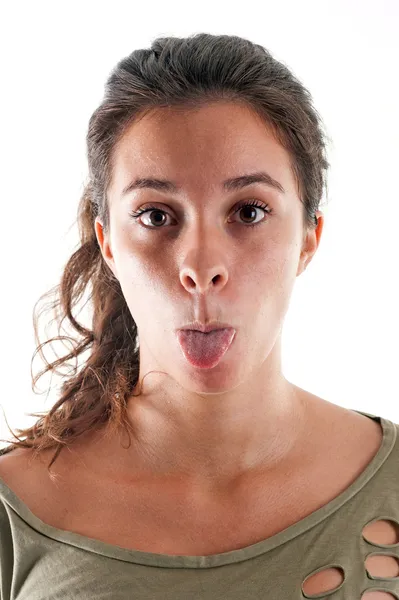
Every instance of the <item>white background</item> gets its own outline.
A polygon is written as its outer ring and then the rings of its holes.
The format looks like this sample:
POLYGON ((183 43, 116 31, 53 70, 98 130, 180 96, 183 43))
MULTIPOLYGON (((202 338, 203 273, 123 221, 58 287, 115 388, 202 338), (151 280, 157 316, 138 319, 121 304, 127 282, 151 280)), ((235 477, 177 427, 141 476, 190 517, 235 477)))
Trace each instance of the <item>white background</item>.
MULTIPOLYGON (((283 335, 283 372, 290 381, 336 404, 377 414, 399 423, 398 363, 399 359, 399 192, 399 132, 398 115, 399 3, 394 0, 358 0, 254 2, 111 2, 13 2, 1 8, 1 124, 1 380, 0 404, 12 428, 24 428, 36 420, 25 413, 47 411, 58 398, 59 379, 41 378, 34 394, 30 377, 44 367, 38 355, 31 364, 35 348, 32 319, 34 304, 44 292, 58 283, 65 264, 77 245, 76 210, 86 176, 85 137, 89 118, 101 99, 105 80, 116 63, 135 49, 148 47, 157 36, 184 36, 199 32, 240 35, 262 45, 292 70, 310 91, 332 141, 329 150, 330 171, 328 197, 323 208, 326 221, 319 249, 307 270, 296 281, 283 335)), ((12 437, 0 411, 0 438, 12 437)), ((44 326, 51 324, 41 322, 40 341, 46 340, 44 326)), ((56 346, 59 356, 71 347, 56 346)), ((45 357, 53 359, 49 346, 45 347, 45 357)))

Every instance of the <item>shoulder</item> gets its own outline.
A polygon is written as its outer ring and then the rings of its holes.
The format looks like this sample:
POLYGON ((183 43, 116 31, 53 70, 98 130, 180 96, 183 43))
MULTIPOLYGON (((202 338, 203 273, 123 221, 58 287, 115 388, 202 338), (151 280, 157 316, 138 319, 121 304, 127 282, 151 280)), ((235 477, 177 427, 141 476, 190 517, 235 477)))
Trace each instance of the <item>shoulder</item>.
POLYGON ((16 470, 14 469, 20 468, 22 462, 26 460, 31 453, 30 449, 20 448, 15 448, 0 455, 0 478, 8 479, 10 474, 16 470))
POLYGON ((29 472, 28 466, 32 456, 32 452, 30 449, 20 448, 16 448, 4 454, 0 455, 0 479, 18 495, 21 487, 21 482, 27 479, 27 475, 29 472))
POLYGON ((47 470, 47 465, 50 459, 48 455, 48 451, 45 451, 38 456, 35 456, 32 449, 24 448, 16 448, 9 452, 0 456, 0 478, 33 513, 40 518, 46 515, 44 511, 45 507, 49 505, 50 498, 54 499, 56 496, 55 491, 57 487, 51 484, 51 480, 47 470))
POLYGON ((36 517, 46 524, 59 529, 70 530, 68 518, 70 513, 74 511, 79 497, 80 486, 75 484, 79 479, 79 473, 69 458, 69 453, 61 453, 49 471, 49 465, 55 453, 55 448, 42 450, 38 456, 30 449, 18 449, 0 457, 0 478, 17 497, 30 511, 36 517))

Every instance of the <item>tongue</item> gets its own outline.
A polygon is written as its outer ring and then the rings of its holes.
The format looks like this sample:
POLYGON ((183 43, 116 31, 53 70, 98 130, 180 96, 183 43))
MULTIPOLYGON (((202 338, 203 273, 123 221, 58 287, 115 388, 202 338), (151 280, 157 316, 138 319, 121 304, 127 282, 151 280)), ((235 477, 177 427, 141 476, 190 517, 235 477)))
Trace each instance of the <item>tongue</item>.
POLYGON ((186 359, 193 365, 202 368, 208 368, 216 366, 229 347, 233 339, 235 332, 234 328, 226 328, 212 331, 208 333, 204 333, 193 330, 180 330, 178 333, 178 339, 186 359))

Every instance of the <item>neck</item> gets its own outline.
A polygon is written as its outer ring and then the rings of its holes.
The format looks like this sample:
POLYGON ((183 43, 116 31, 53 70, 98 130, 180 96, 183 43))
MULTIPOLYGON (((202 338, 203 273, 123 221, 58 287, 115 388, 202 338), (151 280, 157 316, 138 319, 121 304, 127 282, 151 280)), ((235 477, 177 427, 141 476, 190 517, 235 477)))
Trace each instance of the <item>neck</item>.
POLYGON ((116 436, 111 442, 113 447, 108 449, 106 463, 112 460, 112 473, 124 475, 184 480, 194 485, 209 486, 228 484, 250 473, 270 471, 294 454, 302 439, 307 417, 304 391, 285 380, 285 384, 274 389, 275 396, 263 395, 261 399, 251 398, 244 404, 234 406, 230 396, 229 403, 209 402, 206 409, 195 414, 186 409, 182 411, 178 401, 171 406, 168 402, 142 396, 132 398, 129 415, 135 431, 131 434, 131 446, 127 445, 126 433, 116 436))

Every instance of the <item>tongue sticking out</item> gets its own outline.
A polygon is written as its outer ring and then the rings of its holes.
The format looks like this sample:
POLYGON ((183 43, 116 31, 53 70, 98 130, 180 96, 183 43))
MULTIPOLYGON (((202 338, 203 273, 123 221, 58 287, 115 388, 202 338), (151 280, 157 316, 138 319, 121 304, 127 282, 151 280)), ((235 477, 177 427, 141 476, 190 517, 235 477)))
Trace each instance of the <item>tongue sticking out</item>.
POLYGON ((233 340, 235 333, 235 329, 231 328, 226 328, 212 331, 208 333, 204 333, 193 330, 179 330, 177 334, 180 345, 187 361, 194 366, 201 368, 210 368, 216 366, 230 346, 233 340))

